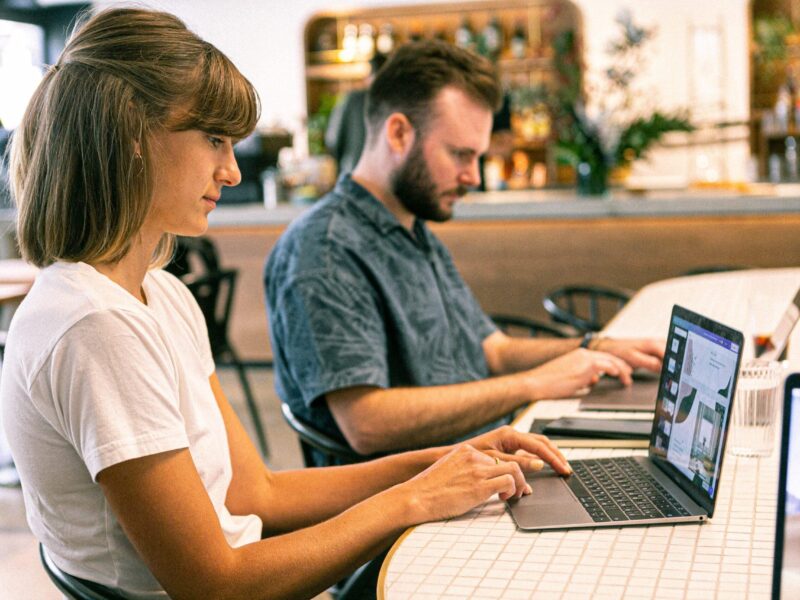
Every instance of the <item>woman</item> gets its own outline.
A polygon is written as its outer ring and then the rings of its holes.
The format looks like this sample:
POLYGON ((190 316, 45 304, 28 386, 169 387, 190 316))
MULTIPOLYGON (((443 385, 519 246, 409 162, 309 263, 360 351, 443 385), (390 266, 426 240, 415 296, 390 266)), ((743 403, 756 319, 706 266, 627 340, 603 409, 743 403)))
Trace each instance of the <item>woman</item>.
POLYGON ((172 15, 136 9, 111 9, 88 19, 72 36, 58 61, 45 76, 12 143, 12 186, 18 209, 18 237, 23 256, 43 270, 15 316, 9 335, 1 387, 4 423, 21 477, 30 526, 56 564, 69 574, 113 588, 128 597, 220 598, 305 597, 321 591, 382 550, 407 526, 460 514, 497 493, 504 499, 529 492, 520 468, 541 468, 543 459, 564 475, 570 470, 557 449, 544 438, 502 430, 476 438, 468 445, 411 452, 355 466, 273 473, 264 466, 224 396, 214 369, 202 315, 185 286, 158 267, 170 256, 173 235, 201 235, 223 187, 240 183, 232 145, 253 130, 257 119, 257 97, 251 85, 217 49, 193 35, 172 15))

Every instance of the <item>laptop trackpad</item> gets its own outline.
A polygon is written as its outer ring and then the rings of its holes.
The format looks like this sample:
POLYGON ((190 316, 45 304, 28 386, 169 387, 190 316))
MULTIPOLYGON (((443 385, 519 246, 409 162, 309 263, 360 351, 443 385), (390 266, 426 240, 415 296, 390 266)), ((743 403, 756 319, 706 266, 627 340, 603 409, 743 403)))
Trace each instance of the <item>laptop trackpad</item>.
POLYGON ((521 529, 533 528, 561 527, 592 522, 592 519, 569 490, 563 478, 548 468, 543 471, 528 475, 526 479, 531 484, 532 494, 508 503, 514 520, 521 529))

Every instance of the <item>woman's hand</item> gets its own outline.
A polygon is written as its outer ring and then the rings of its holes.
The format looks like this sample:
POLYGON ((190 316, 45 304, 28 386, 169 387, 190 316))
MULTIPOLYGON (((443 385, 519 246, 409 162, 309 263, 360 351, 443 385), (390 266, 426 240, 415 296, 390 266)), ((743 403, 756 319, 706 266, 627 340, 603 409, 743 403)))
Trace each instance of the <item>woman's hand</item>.
POLYGON ((544 436, 517 432, 513 428, 506 426, 471 439, 468 443, 457 445, 427 469, 408 481, 396 486, 408 493, 412 512, 412 521, 416 523, 453 517, 462 514, 497 493, 502 500, 520 497, 531 492, 530 486, 526 481, 523 471, 536 471, 542 469, 546 461, 558 474, 567 475, 572 472, 565 458, 554 444, 544 436))
POLYGON ((565 457, 554 443, 544 435, 520 432, 509 426, 504 426, 471 439, 467 443, 490 456, 497 458, 502 461, 516 462, 523 471, 536 471, 541 470, 546 462, 558 473, 562 475, 570 475, 572 471, 565 457))
POLYGON ((460 515, 498 493, 503 500, 513 497, 519 497, 526 493, 530 493, 530 489, 517 462, 504 462, 494 458, 468 444, 461 444, 454 447, 444 456, 418 475, 396 487, 397 491, 402 490, 406 497, 411 511, 410 518, 413 524, 449 518, 460 515))

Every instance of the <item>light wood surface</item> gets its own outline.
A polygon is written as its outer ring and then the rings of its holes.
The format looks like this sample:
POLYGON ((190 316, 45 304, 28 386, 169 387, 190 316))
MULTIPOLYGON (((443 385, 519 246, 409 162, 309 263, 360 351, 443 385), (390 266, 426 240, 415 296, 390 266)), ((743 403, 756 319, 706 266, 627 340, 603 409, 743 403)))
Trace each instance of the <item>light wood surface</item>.
MULTIPOLYGON (((561 220, 487 221, 455 221, 431 227, 450 251, 458 268, 485 311, 515 314, 542 319, 548 318, 541 304, 543 295, 559 286, 576 283, 605 284, 635 289, 704 265, 722 264, 764 268, 800 266, 800 214, 773 214, 755 216, 645 217, 561 220)), ((271 358, 263 296, 262 272, 265 259, 283 230, 284 226, 260 226, 256 227, 217 227, 209 232, 219 246, 224 266, 240 268, 240 279, 234 303, 231 335, 233 343, 244 359, 259 360, 271 358)))

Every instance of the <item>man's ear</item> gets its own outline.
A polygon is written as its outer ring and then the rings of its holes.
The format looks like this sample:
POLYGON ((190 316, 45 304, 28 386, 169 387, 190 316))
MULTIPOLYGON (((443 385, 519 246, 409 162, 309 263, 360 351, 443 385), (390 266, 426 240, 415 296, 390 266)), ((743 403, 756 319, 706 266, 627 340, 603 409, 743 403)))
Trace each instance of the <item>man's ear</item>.
POLYGON ((404 155, 410 150, 414 143, 416 133, 414 128, 404 113, 396 112, 389 115, 384 123, 384 130, 387 142, 392 153, 404 155))

